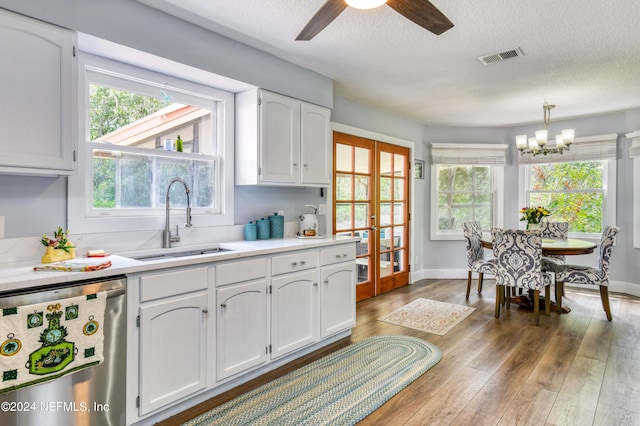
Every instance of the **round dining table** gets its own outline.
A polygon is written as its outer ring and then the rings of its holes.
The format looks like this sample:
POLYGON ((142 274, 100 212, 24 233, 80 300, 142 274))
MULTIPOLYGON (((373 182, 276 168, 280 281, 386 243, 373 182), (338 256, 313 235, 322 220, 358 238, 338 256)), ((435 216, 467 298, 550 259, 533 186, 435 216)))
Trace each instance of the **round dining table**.
MULTIPOLYGON (((592 253, 598 245, 590 241, 572 238, 562 239, 552 239, 542 238, 542 255, 580 255, 592 253)), ((492 241, 490 233, 484 233, 481 239, 482 246, 489 249, 492 249, 492 241)))
MULTIPOLYGON (((593 252, 598 246, 598 244, 585 240, 572 238, 562 239, 551 239, 543 238, 541 246, 542 250, 542 255, 565 255, 565 256, 589 254, 593 252)), ((531 309, 532 305, 530 298, 526 296, 520 296, 512 297, 511 301, 526 309, 531 309)), ((492 241, 491 234, 487 233, 482 234, 481 243, 484 248, 492 249, 492 241)), ((572 310, 567 306, 558 306, 553 300, 551 303, 551 310, 560 313, 567 313, 572 310)))

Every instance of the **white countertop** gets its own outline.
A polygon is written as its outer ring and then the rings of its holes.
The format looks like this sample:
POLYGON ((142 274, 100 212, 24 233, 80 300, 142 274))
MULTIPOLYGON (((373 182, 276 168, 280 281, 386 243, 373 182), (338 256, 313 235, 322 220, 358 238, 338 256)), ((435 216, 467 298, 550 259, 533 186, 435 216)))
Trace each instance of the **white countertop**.
POLYGON ((5 292, 53 285, 82 280, 100 278, 196 264, 222 261, 303 249, 334 245, 359 241, 361 238, 328 237, 324 238, 293 238, 227 242, 193 246, 176 246, 169 249, 158 249, 112 254, 103 258, 94 258, 78 257, 69 261, 74 263, 107 261, 111 261, 113 266, 99 271, 87 272, 34 271, 34 267, 43 265, 37 260, 29 262, 10 263, 0 265, 0 296, 5 292), (150 256, 163 253, 221 247, 230 251, 185 257, 178 257, 147 261, 141 261, 133 259, 128 256, 150 256))

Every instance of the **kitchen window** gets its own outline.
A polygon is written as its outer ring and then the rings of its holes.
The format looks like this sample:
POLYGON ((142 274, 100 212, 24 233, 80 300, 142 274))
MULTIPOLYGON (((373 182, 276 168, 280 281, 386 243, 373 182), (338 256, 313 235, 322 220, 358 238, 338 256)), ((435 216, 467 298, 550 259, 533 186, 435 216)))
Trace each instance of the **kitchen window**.
POLYGON ((543 156, 525 156, 520 158, 521 168, 521 178, 524 188, 521 206, 543 206, 552 212, 549 221, 568 221, 570 234, 588 238, 599 238, 605 225, 615 225, 616 185, 616 134, 582 138, 577 138, 568 151, 561 155, 543 156))
MULTIPOLYGON (((77 178, 69 178, 70 193, 84 194, 82 197, 69 197, 69 226, 76 232, 97 232, 105 229, 106 224, 111 231, 161 229, 164 221, 166 193, 169 181, 176 176, 184 179, 189 186, 194 227, 232 224, 233 144, 233 94, 211 87, 87 54, 81 54, 81 78, 79 104, 84 116, 80 126, 82 133, 78 149, 79 157, 77 178)), ((182 186, 173 186, 170 197, 172 210, 186 208, 187 198, 182 186)))
POLYGON ((432 240, 463 239, 462 223, 469 221, 478 221, 483 229, 488 230, 494 226, 501 226, 504 195, 504 169, 506 145, 446 144, 432 144, 431 191, 431 236, 432 240))

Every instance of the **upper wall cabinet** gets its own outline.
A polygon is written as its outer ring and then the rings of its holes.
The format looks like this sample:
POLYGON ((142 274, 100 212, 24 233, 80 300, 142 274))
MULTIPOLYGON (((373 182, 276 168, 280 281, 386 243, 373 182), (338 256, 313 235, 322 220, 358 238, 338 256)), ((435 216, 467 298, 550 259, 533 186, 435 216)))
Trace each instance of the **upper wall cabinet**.
POLYGON ((331 171, 330 166, 331 139, 330 110, 322 107, 260 89, 255 89, 236 95, 236 185, 269 185, 326 186, 330 184, 331 171))
POLYGON ((74 55, 74 48, 76 36, 74 32, 0 9, 0 52, 2 64, 0 68, 0 150, 0 173, 42 175, 69 175, 74 173, 75 167, 74 155, 75 78, 76 61, 74 55))

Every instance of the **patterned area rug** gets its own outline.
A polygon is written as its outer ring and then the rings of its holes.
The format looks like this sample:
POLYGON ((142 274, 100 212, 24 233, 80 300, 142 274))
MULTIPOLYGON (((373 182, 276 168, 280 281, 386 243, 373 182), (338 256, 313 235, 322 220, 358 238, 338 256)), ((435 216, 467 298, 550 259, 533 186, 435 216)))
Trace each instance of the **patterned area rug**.
POLYGON ((416 300, 391 313, 379 319, 381 321, 410 328, 438 335, 444 335, 460 322, 473 312, 475 308, 426 299, 416 299, 416 300))
POLYGON ((371 337, 350 345, 240 396, 186 423, 187 426, 218 425, 352 425, 364 418, 438 362, 442 355, 436 346, 424 340, 408 336, 383 335, 371 337))

